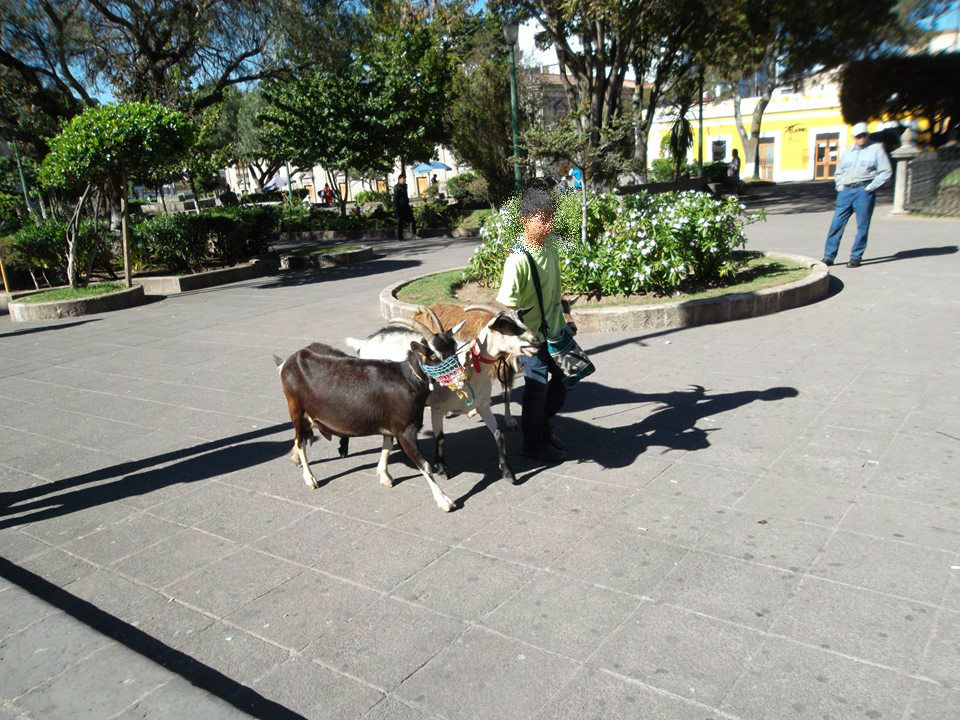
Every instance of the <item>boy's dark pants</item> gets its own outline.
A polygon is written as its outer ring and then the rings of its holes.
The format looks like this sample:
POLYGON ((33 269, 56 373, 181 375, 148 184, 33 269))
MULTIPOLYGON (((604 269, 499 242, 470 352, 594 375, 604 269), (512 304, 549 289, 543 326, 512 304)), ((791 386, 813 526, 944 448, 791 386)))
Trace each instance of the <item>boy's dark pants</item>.
POLYGON ((563 406, 566 395, 566 389, 562 383, 562 373, 550 356, 545 343, 535 357, 521 357, 525 384, 522 400, 522 413, 521 424, 524 446, 533 449, 543 444, 545 430, 549 428, 550 419, 556 415, 563 406))

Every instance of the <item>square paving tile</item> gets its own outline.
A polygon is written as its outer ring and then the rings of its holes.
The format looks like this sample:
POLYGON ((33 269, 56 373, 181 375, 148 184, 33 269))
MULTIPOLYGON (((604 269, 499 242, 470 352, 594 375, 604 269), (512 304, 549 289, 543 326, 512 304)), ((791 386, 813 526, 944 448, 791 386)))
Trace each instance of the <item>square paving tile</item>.
POLYGON ((735 509, 741 512, 818 524, 829 527, 836 526, 856 497, 856 492, 842 487, 833 487, 805 482, 797 482, 772 474, 764 474, 744 495, 735 505, 735 509))
POLYGON ((918 672, 921 658, 935 620, 935 609, 918 603, 887 597, 870 592, 806 577, 779 614, 771 632, 875 663, 912 672, 918 672))
POLYGON ((874 496, 866 496, 853 505, 840 525, 841 529, 882 537, 889 540, 902 541, 955 552, 960 550, 960 509, 954 510, 896 499, 874 496))
POLYGON ((111 645, 69 669, 54 680, 33 690, 17 700, 20 706, 46 720, 76 720, 80 718, 105 718, 116 714, 140 697, 170 680, 173 674, 159 665, 142 656, 121 646, 111 645))
POLYGON ((527 717, 540 708, 548 698, 567 682, 577 669, 576 663, 475 627, 441 652, 401 685, 396 692, 399 697, 428 713, 434 712, 450 720, 485 717, 494 718, 527 717))
POLYGON ((821 426, 808 432, 789 448, 770 468, 771 474, 791 480, 824 484, 834 487, 860 488, 866 483, 890 442, 890 436, 872 432, 829 426, 821 426))
POLYGON ((349 619, 380 596, 374 591, 308 570, 279 585, 227 616, 226 620, 285 647, 298 650, 336 625, 349 619))
POLYGON ((956 556, 939 551, 838 531, 828 543, 825 550, 809 569, 811 574, 877 591, 934 604, 940 604, 949 576, 951 564, 956 564, 956 556))
POLYGON ((701 549, 769 565, 796 572, 804 571, 821 551, 831 531, 824 527, 780 519, 772 519, 747 513, 731 512, 721 517, 696 546, 701 549))
POLYGON ((374 527, 370 532, 362 535, 349 547, 333 547, 314 565, 316 569, 381 590, 387 591, 407 579, 432 562, 447 550, 447 546, 423 538, 381 527, 374 527))
POLYGON ((644 602, 634 614, 605 641, 590 659, 591 663, 698 702, 714 706, 720 703, 763 641, 761 634, 659 603, 644 602))
POLYGON ((12 585, 0 593, 0 638, 3 638, 21 630, 33 623, 37 622, 54 613, 59 612, 57 608, 17 586, 12 585))
POLYGON ((766 629, 800 580, 800 575, 750 563, 692 550, 653 593, 653 597, 708 615, 759 629, 766 629))
POLYGON ((62 613, 56 613, 49 616, 42 622, 36 623, 20 632, 0 641, 0 662, 5 670, 0 675, 0 698, 16 698, 110 643, 105 637, 91 630, 85 625, 62 613))
POLYGON ((681 699, 656 692, 652 689, 588 666, 582 670, 535 715, 538 720, 583 720, 590 718, 609 720, 634 720, 641 718, 679 720, 701 720, 712 717, 705 708, 688 703, 681 699))
POLYGON ((540 572, 483 621, 484 625, 503 634, 519 639, 546 650, 583 661, 639 604, 635 598, 551 574, 540 572))
POLYGON ((421 667, 438 652, 462 633, 466 626, 461 622, 395 599, 383 597, 361 609, 349 619, 325 626, 323 635, 304 650, 304 656, 318 660, 324 665, 361 679, 386 691, 390 691, 421 667))
POLYGON ((947 687, 955 690, 960 689, 960 613, 943 610, 936 619, 935 632, 923 664, 923 675, 930 677, 940 682, 947 687))
POLYGON ((360 717, 382 699, 383 695, 371 688, 313 663, 298 659, 291 659, 255 683, 254 689, 270 699, 312 720, 343 720, 360 717))
POLYGON ((554 564, 554 570, 586 582, 598 584, 638 596, 651 593, 686 554, 687 550, 615 530, 601 529, 589 535, 578 543, 554 564))
POLYGON ((46 552, 29 557, 19 563, 21 567, 42 577, 49 582, 62 587, 96 571, 97 567, 60 549, 52 548, 46 552))
POLYGON ((156 544, 135 553, 115 564, 116 570, 155 588, 161 588, 235 551, 236 544, 224 539, 193 529, 186 529, 156 544))
POLYGON ((172 644, 178 649, 196 660, 218 671, 240 683, 249 684, 275 667, 289 659, 289 652, 237 628, 218 622, 213 622, 197 632, 184 633, 173 640, 172 644))
POLYGON ((247 548, 243 548, 237 552, 213 563, 205 568, 170 585, 167 591, 184 602, 219 617, 226 615, 304 571, 301 567, 247 548))
POLYGON ((470 621, 478 621, 491 612, 535 572, 528 568, 461 549, 453 549, 395 589, 393 594, 407 600, 430 608, 438 612, 470 621))
POLYGON ((533 496, 521 503, 519 507, 530 512, 571 521, 593 524, 610 515, 631 493, 621 488, 569 477, 555 479, 548 485, 539 488, 533 496))
POLYGON ((911 699, 909 708, 903 720, 928 720, 932 718, 948 718, 955 717, 960 707, 960 689, 949 689, 942 686, 918 680, 911 699))
POLYGON ((799 720, 846 720, 850 718, 900 718, 908 700, 913 681, 905 675, 788 642, 770 640, 758 653, 751 665, 738 681, 722 707, 726 711, 745 718, 789 718, 799 720))
POLYGON ((312 566, 341 553, 355 545, 374 530, 375 526, 365 522, 322 511, 316 511, 298 520, 288 527, 258 541, 255 546, 264 551, 303 565, 312 566))
POLYGON ((51 547, 46 543, 42 542, 16 529, 8 528, 0 532, 0 557, 4 557, 11 562, 18 562, 46 551, 51 547))
POLYGON ((383 700, 370 710, 363 716, 363 720, 423 720, 427 717, 416 709, 397 700, 391 697, 385 697, 383 700))
POLYGON ((471 535, 463 544, 467 548, 515 562, 542 568, 548 567, 586 535, 589 530, 580 523, 553 517, 547 517, 521 510, 502 508, 477 532, 471 535))
POLYGON ((117 720, 182 720, 186 718, 203 718, 203 720, 233 720, 242 716, 237 708, 225 700, 198 688, 180 677, 176 677, 169 682, 135 703, 123 713, 117 716, 117 720))
POLYGON ((29 525, 22 526, 22 530, 29 535, 53 545, 63 545, 98 530, 109 526, 130 516, 134 511, 118 503, 110 503, 76 508, 59 507, 36 511, 28 515, 18 517, 17 520, 32 520, 29 525))
POLYGON ((756 481, 758 476, 753 474, 717 468, 682 461, 677 462, 651 482, 647 489, 654 492, 679 497, 699 498, 713 504, 728 506, 737 501, 756 481))
POLYGON ((94 531, 75 540, 70 546, 71 552, 99 565, 109 565, 124 557, 170 537, 181 530, 179 526, 147 514, 140 513, 126 518, 114 524, 94 531))
POLYGON ((691 546, 696 544, 710 528, 730 511, 725 507, 699 498, 663 495, 644 490, 625 501, 623 505, 603 522, 605 526, 667 542, 691 546))

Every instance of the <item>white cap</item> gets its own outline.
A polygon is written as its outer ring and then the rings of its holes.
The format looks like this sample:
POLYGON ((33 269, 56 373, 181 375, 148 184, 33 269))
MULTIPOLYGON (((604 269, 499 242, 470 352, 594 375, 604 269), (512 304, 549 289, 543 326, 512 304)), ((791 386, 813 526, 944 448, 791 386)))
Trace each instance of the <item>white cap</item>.
POLYGON ((867 124, 863 122, 860 122, 853 125, 852 129, 852 133, 854 137, 864 134, 869 134, 869 132, 867 124))

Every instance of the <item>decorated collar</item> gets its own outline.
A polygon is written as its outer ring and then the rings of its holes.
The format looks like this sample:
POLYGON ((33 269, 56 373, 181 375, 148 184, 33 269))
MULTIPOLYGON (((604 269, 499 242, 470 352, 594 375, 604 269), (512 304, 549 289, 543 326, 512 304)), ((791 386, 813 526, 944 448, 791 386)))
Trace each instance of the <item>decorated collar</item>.
POLYGON ((494 364, 498 361, 494 358, 485 358, 477 346, 477 342, 475 339, 469 347, 469 357, 472 363, 473 369, 475 373, 479 374, 481 370, 481 363, 488 364, 494 364))

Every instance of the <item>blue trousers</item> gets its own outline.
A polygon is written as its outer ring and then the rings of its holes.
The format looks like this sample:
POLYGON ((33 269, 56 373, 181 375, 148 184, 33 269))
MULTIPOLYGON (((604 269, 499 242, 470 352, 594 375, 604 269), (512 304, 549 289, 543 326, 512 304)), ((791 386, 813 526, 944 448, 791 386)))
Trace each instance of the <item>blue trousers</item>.
POLYGON ((860 260, 867 246, 868 233, 875 202, 875 192, 868 192, 864 186, 851 188, 845 188, 838 193, 835 213, 827 237, 823 257, 832 261, 836 258, 843 233, 851 214, 856 213, 857 231, 854 243, 849 258, 860 260))
POLYGON ((522 398, 522 408, 521 427, 525 446, 532 449, 543 443, 544 432, 549 429, 550 419, 556 415, 563 406, 566 395, 566 389, 562 382, 562 373, 549 355, 547 344, 544 343, 535 357, 521 357, 521 363, 525 380, 525 386, 522 398))

